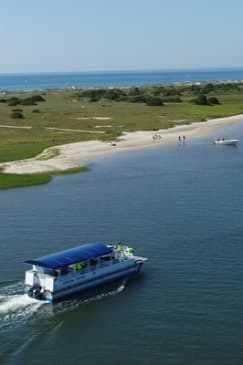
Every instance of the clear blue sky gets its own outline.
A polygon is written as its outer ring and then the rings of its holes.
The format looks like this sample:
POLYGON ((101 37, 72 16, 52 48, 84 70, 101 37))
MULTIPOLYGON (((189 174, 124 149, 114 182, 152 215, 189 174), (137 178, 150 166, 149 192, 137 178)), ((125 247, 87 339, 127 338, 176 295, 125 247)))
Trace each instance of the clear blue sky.
POLYGON ((243 27, 243 0, 104 0, 0 0, 0 29, 1 33, 0 52, 0 73, 17 72, 76 71, 100 70, 169 69, 223 67, 243 67, 243 47, 242 43, 243 27))

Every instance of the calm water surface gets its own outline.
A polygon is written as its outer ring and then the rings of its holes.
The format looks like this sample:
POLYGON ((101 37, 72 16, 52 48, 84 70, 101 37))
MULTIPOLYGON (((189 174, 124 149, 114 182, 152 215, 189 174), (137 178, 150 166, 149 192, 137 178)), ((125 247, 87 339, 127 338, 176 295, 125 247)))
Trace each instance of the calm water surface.
POLYGON ((207 81, 243 80, 243 69, 236 69, 228 70, 217 69, 213 70, 200 70, 168 71, 127 71, 87 72, 52 73, 0 74, 0 90, 22 90, 45 89, 72 87, 97 87, 120 86, 127 86, 165 83, 207 81))
MULTIPOLYGON (((0 365, 35 364, 70 365, 74 364, 105 365, 123 364, 214 365, 243 364, 242 334, 243 318, 242 310, 243 294, 242 284, 243 272, 243 228, 242 224, 243 206, 243 143, 235 148, 212 145, 212 137, 188 142, 183 147, 175 144, 165 147, 160 146, 106 158, 97 162, 90 173, 56 177, 51 184, 32 188, 0 191, 0 230, 1 234, 0 279, 0 365), (107 242, 123 241, 135 248, 136 252, 150 258, 144 269, 144 275, 130 283, 118 283, 113 287, 55 305, 40 304, 22 297, 23 274, 27 267, 23 264, 24 260, 87 242, 107 242)), ((228 128, 227 133, 243 140, 243 124, 228 128)))

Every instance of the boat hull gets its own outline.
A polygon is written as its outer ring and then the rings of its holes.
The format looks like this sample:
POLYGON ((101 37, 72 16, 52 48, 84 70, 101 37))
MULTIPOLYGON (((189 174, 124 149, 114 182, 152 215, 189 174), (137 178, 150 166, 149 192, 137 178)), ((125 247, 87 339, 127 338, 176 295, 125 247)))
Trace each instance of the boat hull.
POLYGON ((221 140, 217 141, 216 139, 215 144, 218 145, 229 145, 233 146, 234 144, 234 146, 238 144, 239 140, 235 139, 229 139, 227 140, 221 140))
MULTIPOLYGON (((117 281, 121 279, 130 278, 134 276, 140 272, 143 262, 138 262, 129 268, 125 268, 121 270, 112 272, 106 275, 99 275, 95 278, 84 281, 79 282, 74 285, 67 286, 53 292, 47 291, 36 297, 36 299, 42 300, 50 303, 62 300, 69 297, 83 292, 87 290, 101 286, 105 284, 117 281)), ((32 292, 29 292, 27 288, 26 295, 33 296, 32 292)))

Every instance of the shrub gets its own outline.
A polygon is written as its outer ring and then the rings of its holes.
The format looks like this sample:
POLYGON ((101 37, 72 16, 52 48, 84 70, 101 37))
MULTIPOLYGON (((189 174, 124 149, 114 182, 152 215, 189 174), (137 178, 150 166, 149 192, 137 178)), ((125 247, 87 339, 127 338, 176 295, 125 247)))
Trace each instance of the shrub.
POLYGON ((11 118, 16 119, 23 119, 24 117, 22 112, 18 112, 16 111, 11 113, 11 118))
POLYGON ((208 99, 208 103, 211 105, 216 105, 220 104, 218 99, 215 97, 209 97, 208 99))
POLYGON ((137 87, 131 87, 129 90, 128 94, 131 96, 135 96, 142 95, 144 92, 141 88, 137 87))
POLYGON ((198 105, 208 105, 208 101, 206 95, 202 94, 199 94, 201 95, 197 95, 199 96, 191 101, 198 105))
POLYGON ((35 102, 42 102, 47 101, 40 95, 34 95, 36 96, 32 96, 31 99, 35 102))
POLYGON ((163 99, 164 102, 177 103, 182 102, 181 98, 178 96, 164 96, 163 99))
POLYGON ((20 104, 23 105, 37 105, 35 104, 39 102, 43 102, 46 100, 40 95, 36 95, 20 100, 20 104))
POLYGON ((211 83, 207 83, 209 84, 203 85, 202 89, 202 93, 207 94, 214 91, 214 85, 211 83))
POLYGON ((128 101, 129 100, 130 102, 137 103, 145 103, 147 101, 147 97, 144 95, 136 95, 129 97, 128 101))
POLYGON ((125 92, 121 89, 115 88, 111 89, 106 90, 106 93, 104 97, 110 100, 119 101, 121 98, 122 97, 126 96, 125 92))
POLYGON ((8 98, 7 102, 9 106, 15 106, 19 104, 20 102, 20 101, 17 97, 13 97, 9 99, 8 98))
POLYGON ((146 104, 149 106, 162 106, 164 105, 163 102, 162 98, 161 98, 157 96, 149 96, 146 101, 146 104))
POLYGON ((28 98, 20 100, 20 104, 23 105, 36 105, 35 101, 32 99, 32 97, 31 97, 29 98, 28 98))

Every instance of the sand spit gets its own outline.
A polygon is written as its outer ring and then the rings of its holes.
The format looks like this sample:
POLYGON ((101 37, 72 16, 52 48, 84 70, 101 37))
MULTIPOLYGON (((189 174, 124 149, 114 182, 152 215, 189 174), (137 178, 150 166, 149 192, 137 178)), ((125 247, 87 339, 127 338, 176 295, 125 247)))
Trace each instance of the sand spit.
POLYGON ((5 163, 0 164, 0 168, 5 172, 21 174, 26 173, 31 173, 46 172, 56 170, 63 170, 88 164, 90 163, 99 157, 109 154, 114 153, 152 146, 155 142, 152 137, 155 133, 159 133, 161 138, 155 141, 161 144, 176 142, 179 135, 185 135, 187 139, 202 137, 212 133, 218 129, 228 125, 238 123, 243 121, 243 115, 213 119, 203 122, 194 123, 189 125, 181 125, 165 130, 163 129, 155 132, 153 131, 140 131, 129 133, 124 133, 124 135, 116 141, 116 145, 114 146, 110 143, 98 141, 79 142, 77 143, 67 144, 55 147, 51 147, 35 158, 5 163), (58 150, 58 153, 53 153, 54 157, 44 161, 42 155, 49 152, 53 149, 58 150))

